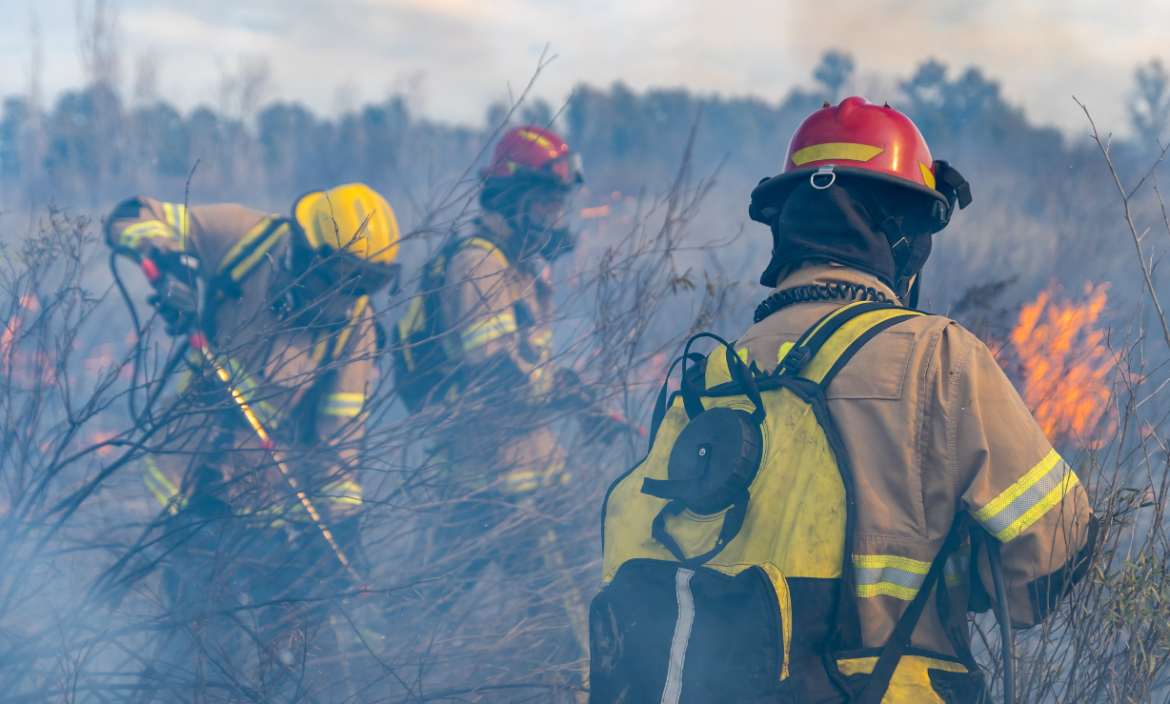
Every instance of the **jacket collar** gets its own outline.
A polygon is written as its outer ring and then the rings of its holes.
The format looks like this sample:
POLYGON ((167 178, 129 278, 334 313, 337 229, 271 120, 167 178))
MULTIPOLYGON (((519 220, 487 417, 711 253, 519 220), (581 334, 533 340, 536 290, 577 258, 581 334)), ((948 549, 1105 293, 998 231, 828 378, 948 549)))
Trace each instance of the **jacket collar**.
POLYGON ((883 283, 876 277, 848 267, 829 264, 812 264, 803 266, 791 272, 782 280, 774 290, 778 291, 808 285, 819 285, 831 283, 846 283, 870 287, 886 295, 890 300, 895 301, 899 300, 890 287, 883 283))

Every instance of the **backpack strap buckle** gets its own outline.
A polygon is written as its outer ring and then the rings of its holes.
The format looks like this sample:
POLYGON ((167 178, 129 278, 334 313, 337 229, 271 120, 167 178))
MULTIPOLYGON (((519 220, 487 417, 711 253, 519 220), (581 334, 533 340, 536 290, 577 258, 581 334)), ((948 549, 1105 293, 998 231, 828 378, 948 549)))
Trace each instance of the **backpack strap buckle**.
POLYGON ((780 366, 787 372, 796 376, 811 357, 811 352, 807 346, 800 346, 791 349, 780 362, 780 366))

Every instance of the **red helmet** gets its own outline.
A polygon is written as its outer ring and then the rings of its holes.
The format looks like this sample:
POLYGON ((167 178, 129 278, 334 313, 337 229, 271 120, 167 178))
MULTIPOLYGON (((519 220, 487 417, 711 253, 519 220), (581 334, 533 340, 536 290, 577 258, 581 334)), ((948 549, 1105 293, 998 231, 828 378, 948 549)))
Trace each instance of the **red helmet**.
POLYGON ((487 179, 530 179, 549 182, 559 187, 569 188, 583 182, 583 178, 579 155, 571 152, 567 143, 555 133, 546 129, 529 125, 511 129, 500 139, 495 148, 490 166, 482 172, 487 179))
POLYGON ((749 212, 753 220, 768 223, 779 212, 790 193, 803 179, 809 179, 815 188, 827 188, 839 174, 860 177, 904 187, 938 203, 933 209, 940 229, 948 223, 955 199, 964 208, 971 200, 969 186, 945 161, 934 161, 922 135, 908 117, 887 105, 877 106, 860 97, 848 97, 835 107, 826 104, 803 121, 796 131, 789 145, 782 174, 761 182, 753 192, 749 212))

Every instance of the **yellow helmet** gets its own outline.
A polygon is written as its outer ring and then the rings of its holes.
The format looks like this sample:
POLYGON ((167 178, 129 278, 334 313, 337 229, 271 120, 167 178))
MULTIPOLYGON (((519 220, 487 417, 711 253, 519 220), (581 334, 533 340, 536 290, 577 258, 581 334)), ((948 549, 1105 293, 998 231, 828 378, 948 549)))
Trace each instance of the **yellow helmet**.
POLYGON ((293 207, 294 218, 303 230, 310 245, 316 252, 324 249, 347 253, 376 264, 391 264, 396 257, 399 239, 399 229, 393 210, 382 196, 364 184, 354 183, 335 187, 327 191, 313 192, 301 197, 293 207))
POLYGON ((356 293, 370 293, 397 279, 398 265, 393 263, 396 257, 400 235, 396 218, 392 209, 384 198, 366 185, 356 183, 338 186, 327 191, 311 192, 298 199, 293 206, 293 218, 303 233, 310 250, 322 259, 326 275, 334 281, 352 281, 356 293))

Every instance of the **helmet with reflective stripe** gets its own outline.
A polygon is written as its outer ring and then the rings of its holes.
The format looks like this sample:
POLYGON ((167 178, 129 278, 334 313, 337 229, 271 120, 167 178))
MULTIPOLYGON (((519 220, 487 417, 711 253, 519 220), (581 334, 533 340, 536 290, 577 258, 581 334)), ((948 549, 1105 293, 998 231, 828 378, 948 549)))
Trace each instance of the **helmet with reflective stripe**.
POLYGON ((383 197, 364 184, 356 183, 339 186, 327 191, 312 192, 301 197, 293 207, 294 218, 303 230, 310 247, 316 251, 325 250, 343 252, 377 264, 390 264, 396 257, 399 238, 399 229, 393 210, 383 197))
POLYGON ((365 184, 356 183, 338 186, 329 190, 310 192, 294 202, 292 209, 293 218, 311 255, 319 256, 327 265, 321 271, 334 281, 352 281, 354 293, 370 293, 397 279, 399 265, 395 264, 400 234, 395 214, 385 199, 365 184))
POLYGON ((579 155, 571 151, 567 143, 551 130, 529 125, 510 129, 499 141, 495 147, 490 166, 482 172, 488 180, 504 179, 531 180, 567 189, 583 182, 583 178, 579 155))
POLYGON ((749 213, 753 220, 768 223, 778 213, 796 185, 804 180, 811 180, 815 187, 825 187, 838 175, 852 176, 905 188, 934 203, 934 231, 940 230, 948 224, 956 199, 962 208, 970 202, 970 191, 966 181, 944 161, 934 161, 922 134, 907 116, 887 105, 877 106, 860 97, 849 97, 834 107, 828 103, 804 120, 793 136, 788 149, 782 173, 762 181, 753 192, 749 213))

